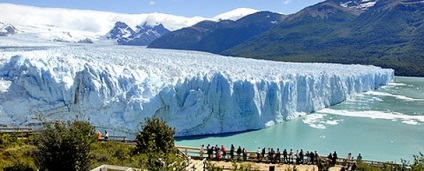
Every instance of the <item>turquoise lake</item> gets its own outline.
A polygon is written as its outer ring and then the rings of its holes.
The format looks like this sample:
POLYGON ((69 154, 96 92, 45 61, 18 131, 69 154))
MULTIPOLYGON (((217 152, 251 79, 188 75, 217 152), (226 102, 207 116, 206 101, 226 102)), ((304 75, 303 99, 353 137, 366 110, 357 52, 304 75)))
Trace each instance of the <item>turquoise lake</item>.
POLYGON ((360 152, 365 160, 392 161, 399 163, 401 159, 412 160, 412 156, 420 152, 424 152, 424 78, 406 77, 395 77, 394 82, 375 91, 367 92, 351 97, 342 103, 265 129, 240 133, 180 138, 176 142, 177 145, 200 147, 202 144, 223 145, 229 148, 231 144, 244 147, 249 151, 255 151, 259 147, 266 147, 297 150, 303 149, 305 151, 316 151, 321 155, 329 155, 327 154, 336 150, 340 157, 345 157, 350 151, 355 158, 360 152))

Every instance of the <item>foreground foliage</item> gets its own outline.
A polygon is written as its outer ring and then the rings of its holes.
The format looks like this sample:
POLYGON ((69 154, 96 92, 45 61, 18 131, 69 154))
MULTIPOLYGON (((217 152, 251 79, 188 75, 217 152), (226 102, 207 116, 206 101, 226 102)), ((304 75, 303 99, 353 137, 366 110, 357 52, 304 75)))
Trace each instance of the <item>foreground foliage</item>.
POLYGON ((17 139, 17 137, 10 136, 9 134, 0 134, 0 170, 11 171, 17 170, 24 171, 33 171, 37 170, 35 163, 35 161, 32 156, 35 149, 35 146, 29 145, 28 140, 17 139))
POLYGON ((74 122, 69 122, 65 123, 57 122, 54 124, 46 124, 45 129, 35 136, 35 146, 38 148, 35 152, 35 159, 41 170, 89 170, 91 162, 90 157, 91 145, 95 142, 94 131, 90 123, 83 121, 76 121, 74 122))

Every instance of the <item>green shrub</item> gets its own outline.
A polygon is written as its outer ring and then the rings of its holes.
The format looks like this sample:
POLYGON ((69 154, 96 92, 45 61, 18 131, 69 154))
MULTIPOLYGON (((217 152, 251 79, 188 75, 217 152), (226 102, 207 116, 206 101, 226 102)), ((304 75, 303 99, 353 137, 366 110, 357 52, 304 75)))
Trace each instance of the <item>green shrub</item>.
POLYGON ((116 165, 126 166, 130 166, 132 165, 131 158, 132 151, 134 150, 134 146, 129 145, 114 141, 109 141, 105 142, 97 142, 92 144, 92 150, 91 154, 93 161, 93 166, 95 167, 99 166, 103 164, 116 165))
POLYGON ((94 131, 92 127, 88 122, 82 121, 74 121, 65 123, 57 122, 54 124, 46 124, 43 130, 35 136, 35 144, 37 148, 35 155, 35 158, 41 170, 88 170, 91 162, 90 154, 91 150, 91 144, 95 142, 94 131))

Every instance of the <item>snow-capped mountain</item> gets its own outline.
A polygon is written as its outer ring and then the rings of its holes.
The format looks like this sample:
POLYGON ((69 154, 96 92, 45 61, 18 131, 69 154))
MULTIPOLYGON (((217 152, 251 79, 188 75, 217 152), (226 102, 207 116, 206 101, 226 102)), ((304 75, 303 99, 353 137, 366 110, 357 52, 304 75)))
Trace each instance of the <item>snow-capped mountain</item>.
POLYGON ((246 16, 260 11, 257 10, 248 8, 239 8, 234 10, 220 14, 212 18, 214 19, 211 20, 215 21, 224 20, 233 20, 233 21, 237 20, 246 16))
POLYGON ((370 66, 308 63, 287 63, 238 58, 232 58, 201 52, 149 49, 124 46, 112 46, 82 45, 78 46, 32 48, 22 48, 4 49, 0 56, 0 124, 25 127, 37 125, 46 121, 65 120, 77 118, 87 120, 99 128, 106 128, 111 132, 125 132, 136 133, 146 117, 161 117, 177 130, 177 136, 223 133, 259 129, 342 102, 351 95, 374 89, 393 80, 393 70, 370 66))
POLYGON ((4 24, 0 22, 0 36, 5 36, 12 35, 18 33, 18 29, 17 29, 12 25, 8 24, 4 24))
POLYGON ((357 10, 364 11, 373 6, 377 3, 378 0, 337 0, 335 1, 339 1, 340 6, 348 8, 357 10))
POLYGON ((112 39, 119 39, 128 38, 135 33, 132 28, 125 23, 123 22, 117 21, 119 22, 116 22, 114 27, 113 28, 106 36, 107 38, 112 39))
MULTIPOLYGON (((174 30, 193 25, 204 20, 215 20, 214 18, 194 17, 184 17, 161 13, 139 14, 127 14, 108 12, 53 8, 44 8, 27 6, 4 3, 0 3, 1 15, 0 22, 8 23, 14 26, 20 31, 18 35, 25 38, 30 37, 44 40, 68 42, 77 42, 81 40, 89 39, 95 41, 100 39, 106 35, 114 26, 116 22, 120 21, 129 25, 133 30, 137 30, 136 26, 145 24, 152 27, 162 24, 163 27, 169 30, 174 30)), ((236 9, 227 13, 223 16, 219 16, 216 20, 220 19, 237 19, 245 15, 251 14, 254 10, 240 10, 236 9)))
POLYGON ((146 23, 145 24, 136 26, 137 30, 135 31, 125 23, 121 22, 117 22, 114 27, 106 36, 108 39, 112 39, 116 41, 117 44, 122 45, 146 46, 156 39, 170 32, 169 30, 165 28, 162 24, 159 24, 155 26, 151 26, 146 23))

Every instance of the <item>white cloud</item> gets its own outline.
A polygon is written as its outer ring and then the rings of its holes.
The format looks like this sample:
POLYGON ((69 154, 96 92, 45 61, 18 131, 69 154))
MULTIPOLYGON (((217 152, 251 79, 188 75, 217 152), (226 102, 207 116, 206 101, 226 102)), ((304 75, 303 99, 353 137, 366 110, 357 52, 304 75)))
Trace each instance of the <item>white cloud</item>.
POLYGON ((284 5, 285 4, 288 4, 292 1, 290 0, 283 0, 284 5))
POLYGON ((236 20, 241 18, 247 15, 258 12, 258 10, 247 8, 238 8, 231 11, 224 13, 218 15, 213 18, 213 20, 218 21, 216 20, 223 19, 236 20))
POLYGON ((150 5, 154 5, 156 3, 154 1, 150 1, 150 5))

